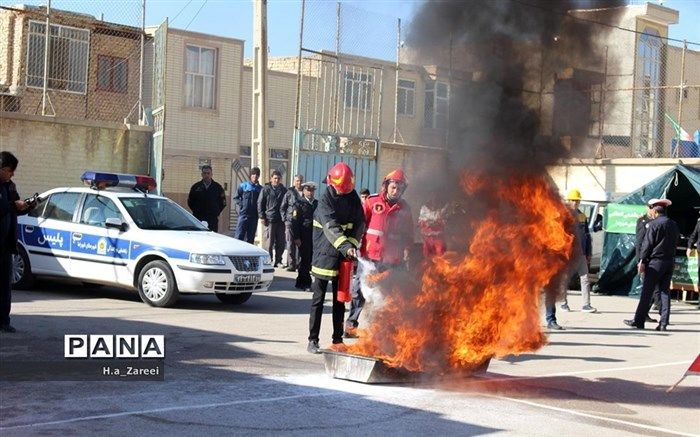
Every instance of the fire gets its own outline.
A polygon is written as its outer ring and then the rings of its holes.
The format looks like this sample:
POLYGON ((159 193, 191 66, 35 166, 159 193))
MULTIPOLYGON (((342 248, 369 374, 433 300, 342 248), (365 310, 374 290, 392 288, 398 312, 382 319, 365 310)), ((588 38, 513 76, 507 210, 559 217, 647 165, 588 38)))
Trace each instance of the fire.
MULTIPOLYGON (((464 242, 465 252, 452 251, 426 261, 418 283, 407 275, 393 273, 371 276, 382 293, 381 307, 370 309, 370 324, 357 343, 349 347, 349 352, 383 359, 388 365, 414 371, 469 371, 492 357, 499 357, 536 350, 546 342, 540 326, 539 304, 542 291, 564 268, 571 254, 574 237, 568 230, 572 218, 557 195, 542 177, 515 177, 510 180, 492 180, 482 175, 464 175, 461 186, 469 199, 489 199, 485 212, 477 216, 464 216, 470 234, 464 242)), ((456 242, 447 242, 454 248, 456 242)))

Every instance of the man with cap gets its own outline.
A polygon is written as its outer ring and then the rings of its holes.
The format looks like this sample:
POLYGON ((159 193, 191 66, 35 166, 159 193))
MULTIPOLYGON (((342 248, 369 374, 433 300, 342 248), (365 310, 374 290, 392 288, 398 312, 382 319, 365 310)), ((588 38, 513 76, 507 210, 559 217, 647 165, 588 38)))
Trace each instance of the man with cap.
MULTIPOLYGON (((639 263, 642 244, 646 230, 646 226, 652 219, 652 206, 647 204, 648 208, 646 213, 638 218, 636 223, 635 240, 635 249, 636 263, 639 263)), ((651 310, 659 311, 660 307, 660 297, 658 287, 654 290, 651 310)), ((658 321, 647 314, 646 322, 656 322, 658 321)))
MULTIPOLYGON (((591 313, 596 312, 596 309, 590 305, 590 285, 588 277, 589 270, 588 269, 592 253, 592 241, 588 224, 588 218, 579 208, 582 198, 580 190, 576 189, 570 189, 567 195, 567 205, 575 220, 575 227, 574 231, 575 241, 574 251, 572 259, 571 272, 576 274, 580 279, 582 296, 583 300, 582 312, 591 313)), ((568 281, 564 293, 564 301, 560 308, 565 311, 570 311, 568 304, 567 297, 568 281)))
POLYGON ((646 229, 640 252, 640 260, 638 264, 638 271, 643 278, 642 291, 633 320, 624 320, 625 324, 633 328, 644 329, 644 325, 651 303, 654 288, 658 286, 661 299, 661 316, 656 330, 665 331, 669 322, 670 306, 669 288, 674 266, 674 257, 680 232, 677 224, 666 216, 666 210, 671 205, 671 201, 667 199, 651 199, 648 203, 652 210, 652 220, 646 225, 646 229))
POLYGON ((346 304, 337 300, 339 267, 342 258, 353 259, 357 257, 357 252, 365 227, 365 220, 359 196, 354 188, 355 180, 353 172, 345 162, 339 162, 330 169, 326 179, 327 187, 321 195, 314 213, 313 228, 313 251, 311 273, 315 278, 311 288, 313 293, 309 321, 309 333, 307 351, 313 353, 320 353, 319 338, 323 306, 328 284, 331 281, 333 298, 332 311, 333 329, 331 350, 343 351, 345 347, 343 341, 343 320, 346 304))
POLYGON ((298 273, 295 286, 297 289, 306 290, 310 288, 312 282, 310 274, 311 262, 313 251, 313 216, 318 203, 314 196, 316 184, 310 181, 301 185, 302 197, 296 201, 293 207, 291 215, 291 224, 294 244, 299 250, 299 258, 298 273))

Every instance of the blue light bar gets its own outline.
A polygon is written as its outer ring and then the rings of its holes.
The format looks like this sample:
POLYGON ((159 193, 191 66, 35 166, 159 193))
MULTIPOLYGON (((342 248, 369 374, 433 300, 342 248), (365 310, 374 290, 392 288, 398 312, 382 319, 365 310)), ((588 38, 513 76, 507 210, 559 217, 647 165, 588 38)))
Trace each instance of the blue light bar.
POLYGON ((93 188, 98 189, 104 189, 110 187, 118 187, 135 188, 148 191, 153 191, 156 187, 156 182, 153 177, 141 175, 121 174, 104 172, 86 171, 81 177, 81 181, 93 188))

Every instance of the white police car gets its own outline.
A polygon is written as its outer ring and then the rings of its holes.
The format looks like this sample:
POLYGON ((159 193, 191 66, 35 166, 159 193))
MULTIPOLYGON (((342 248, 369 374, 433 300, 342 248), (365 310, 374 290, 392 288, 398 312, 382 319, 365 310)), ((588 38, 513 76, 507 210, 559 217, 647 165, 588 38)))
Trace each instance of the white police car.
POLYGON ((181 293, 214 293, 223 303, 242 304, 249 299, 252 292, 267 291, 273 279, 274 270, 267 252, 251 244, 212 232, 191 214, 170 199, 146 193, 156 187, 152 177, 86 171, 81 178, 89 187, 52 189, 42 194, 35 208, 26 215, 18 217, 18 256, 14 257, 14 287, 29 288, 35 276, 69 277, 90 283, 106 284, 137 289, 143 301, 154 306, 167 306, 173 304, 181 293))

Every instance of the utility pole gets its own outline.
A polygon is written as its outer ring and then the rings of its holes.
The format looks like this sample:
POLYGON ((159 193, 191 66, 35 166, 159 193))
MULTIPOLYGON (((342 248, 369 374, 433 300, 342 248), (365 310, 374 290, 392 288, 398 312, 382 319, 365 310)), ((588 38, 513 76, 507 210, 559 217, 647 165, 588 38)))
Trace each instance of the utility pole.
POLYGON ((254 54, 253 77, 253 89, 252 100, 253 104, 252 125, 252 165, 261 168, 261 183, 266 183, 269 177, 268 160, 269 155, 267 137, 266 85, 267 79, 267 0, 253 0, 254 6, 254 29, 253 48, 254 54))

